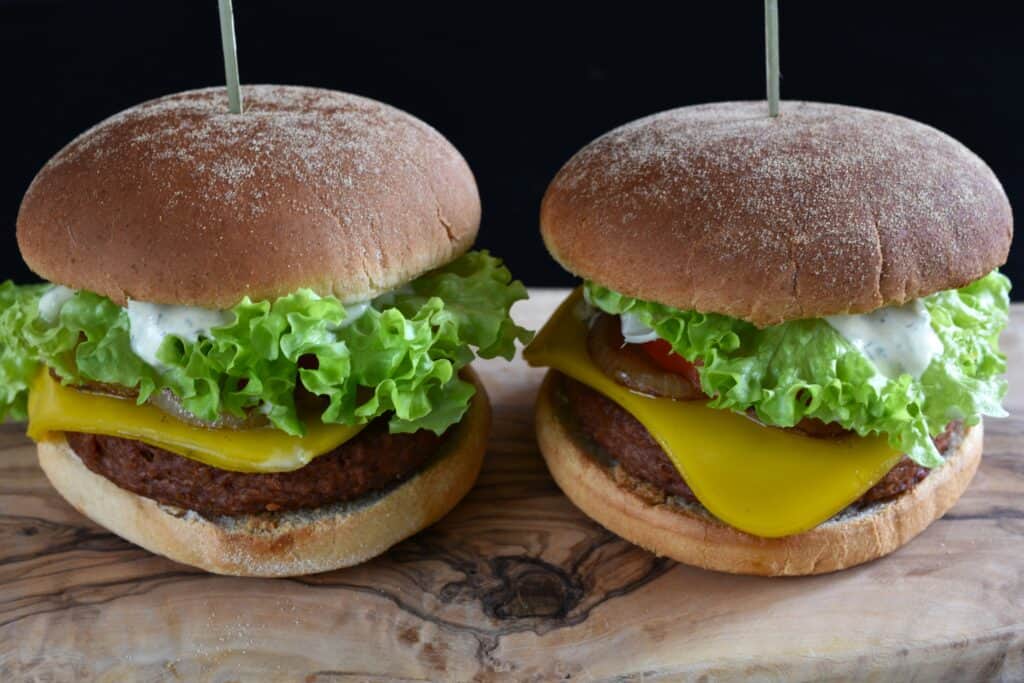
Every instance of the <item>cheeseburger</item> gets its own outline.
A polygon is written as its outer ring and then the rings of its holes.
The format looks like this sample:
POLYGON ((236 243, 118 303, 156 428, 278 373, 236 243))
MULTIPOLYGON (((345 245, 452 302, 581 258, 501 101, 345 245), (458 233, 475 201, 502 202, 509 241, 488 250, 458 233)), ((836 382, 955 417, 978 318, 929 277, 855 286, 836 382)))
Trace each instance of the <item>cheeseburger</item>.
POLYGON ((1005 362, 996 341, 1007 321, 1009 281, 995 270, 1006 260, 1012 233, 1011 210, 998 180, 982 161, 957 141, 927 125, 886 113, 829 104, 785 102, 777 119, 765 116, 763 102, 706 104, 661 113, 620 127, 586 146, 559 171, 543 199, 540 230, 554 259, 585 282, 558 310, 525 353, 531 364, 550 367, 535 410, 540 448, 557 483, 583 512, 630 541, 684 563, 727 572, 775 576, 827 573, 878 558, 908 542, 957 502, 978 467, 982 449, 982 416, 1002 416, 1005 362))
POLYGON ((323 571, 364 561, 439 519, 469 490, 480 469, 489 427, 489 403, 469 364, 476 357, 510 356, 527 333, 510 320, 509 308, 526 293, 496 258, 469 250, 478 229, 480 206, 475 181, 463 158, 438 132, 406 113, 372 100, 334 91, 285 86, 245 87, 246 113, 231 115, 223 88, 185 92, 139 105, 105 120, 73 141, 45 165, 28 189, 18 216, 17 239, 24 260, 48 285, 0 286, 0 411, 27 420, 42 468, 56 489, 77 509, 123 538, 175 560, 226 575, 286 576, 323 571))

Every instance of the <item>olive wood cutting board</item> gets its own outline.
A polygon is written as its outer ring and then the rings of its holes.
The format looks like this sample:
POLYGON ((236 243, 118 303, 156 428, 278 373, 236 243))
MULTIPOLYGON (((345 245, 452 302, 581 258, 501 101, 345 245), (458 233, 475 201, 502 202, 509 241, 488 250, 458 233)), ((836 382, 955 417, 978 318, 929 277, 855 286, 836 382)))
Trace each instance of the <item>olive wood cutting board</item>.
MULTIPOLYGON (((808 578, 772 579, 729 576, 681 566, 633 547, 589 521, 562 495, 547 474, 533 439, 531 407, 542 373, 517 361, 478 363, 495 408, 494 430, 482 476, 470 496, 440 523, 363 566, 305 578, 260 580, 211 576, 150 554, 109 534, 77 513, 50 489, 20 424, 0 425, 0 680, 292 681, 419 680, 576 680, 733 679, 1024 680, 1024 307, 1016 307, 1004 341, 1011 365, 1010 418, 986 422, 985 457, 973 485, 954 509, 913 542, 886 559, 840 573, 808 578)), ((516 318, 536 328, 567 292, 535 289, 532 300, 516 307, 516 318)))

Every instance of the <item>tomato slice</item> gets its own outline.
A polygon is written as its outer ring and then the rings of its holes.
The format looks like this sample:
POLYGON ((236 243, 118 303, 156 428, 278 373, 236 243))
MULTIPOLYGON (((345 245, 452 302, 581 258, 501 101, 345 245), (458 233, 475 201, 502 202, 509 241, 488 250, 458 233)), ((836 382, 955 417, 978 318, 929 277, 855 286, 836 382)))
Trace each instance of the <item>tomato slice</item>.
MULTIPOLYGON (((695 386, 699 388, 701 386, 696 364, 690 362, 674 352, 670 344, 666 340, 659 339, 642 344, 641 347, 648 356, 663 369, 684 376, 695 386)), ((697 364, 701 364, 698 359, 697 364)))

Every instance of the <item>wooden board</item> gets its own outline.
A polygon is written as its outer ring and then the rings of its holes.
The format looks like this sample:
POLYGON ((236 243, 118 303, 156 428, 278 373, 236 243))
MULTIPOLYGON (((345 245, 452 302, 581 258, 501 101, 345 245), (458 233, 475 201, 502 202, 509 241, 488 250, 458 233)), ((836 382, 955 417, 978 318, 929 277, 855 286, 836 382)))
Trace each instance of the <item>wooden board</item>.
MULTIPOLYGON (((541 374, 520 364, 483 363, 480 368, 497 410, 491 448, 478 487, 446 520, 365 566, 301 579, 253 580, 209 576, 151 555, 96 527, 65 504, 49 487, 18 424, 0 427, 0 680, 341 681, 375 679, 653 680, 706 675, 712 680, 751 676, 768 680, 875 678, 913 680, 1024 679, 1024 422, 1024 308, 1016 308, 1005 342, 1013 370, 1008 407, 1016 416, 986 423, 986 457, 974 484, 959 504, 915 541, 887 559, 834 575, 783 580, 726 576, 680 566, 632 547, 587 520, 561 495, 548 476, 532 439, 531 403, 541 374)), ((530 325, 539 325, 565 292, 539 291, 515 313, 530 325)))

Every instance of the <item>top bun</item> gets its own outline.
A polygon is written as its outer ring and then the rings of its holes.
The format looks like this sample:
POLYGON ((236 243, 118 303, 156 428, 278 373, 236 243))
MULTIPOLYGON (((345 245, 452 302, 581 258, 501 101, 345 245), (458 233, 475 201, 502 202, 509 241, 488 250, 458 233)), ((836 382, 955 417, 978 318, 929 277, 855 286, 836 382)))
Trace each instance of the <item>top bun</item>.
POLYGON ((453 260, 471 246, 478 228, 481 208, 474 178, 464 159, 442 135, 418 119, 385 104, 346 93, 305 87, 260 85, 243 87, 244 115, 230 114, 224 87, 179 93, 144 103, 109 118, 75 139, 44 166, 29 188, 18 215, 18 243, 26 263, 44 279, 102 294, 123 305, 127 299, 222 308, 233 306, 243 297, 269 300, 303 287, 350 302, 367 299, 453 260))
POLYGON ((684 309, 727 314, 763 326, 794 319, 870 311, 969 283, 1005 262, 1012 235, 1012 212, 1000 183, 986 164, 956 140, 924 124, 886 113, 831 104, 783 102, 778 118, 768 118, 765 102, 728 102, 681 108, 628 123, 588 144, 563 167, 549 186, 541 207, 542 235, 553 256, 571 272, 628 295, 684 309))

